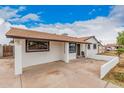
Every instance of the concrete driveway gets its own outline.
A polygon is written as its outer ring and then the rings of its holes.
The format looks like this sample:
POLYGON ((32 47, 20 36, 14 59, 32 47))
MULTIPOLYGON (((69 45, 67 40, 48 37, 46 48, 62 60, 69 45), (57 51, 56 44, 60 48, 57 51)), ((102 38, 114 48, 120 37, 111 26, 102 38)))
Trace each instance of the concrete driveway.
POLYGON ((17 76, 14 75, 14 59, 12 58, 2 58, 4 59, 0 59, 0 87, 22 87, 27 88, 25 87, 46 88, 52 88, 56 87, 61 88, 97 88, 114 87, 118 87, 108 82, 101 80, 100 80, 99 76, 100 66, 105 63, 104 61, 100 61, 89 59, 85 59, 83 58, 75 60, 70 61, 69 65, 61 61, 53 62, 46 64, 39 65, 30 67, 24 69, 23 75, 17 76))

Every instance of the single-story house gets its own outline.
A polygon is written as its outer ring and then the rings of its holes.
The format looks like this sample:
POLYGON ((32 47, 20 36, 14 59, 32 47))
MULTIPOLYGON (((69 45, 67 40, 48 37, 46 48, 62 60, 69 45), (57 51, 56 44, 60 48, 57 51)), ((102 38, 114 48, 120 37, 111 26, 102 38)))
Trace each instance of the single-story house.
POLYGON ((34 65, 40 64, 47 63, 55 61, 61 60, 67 63, 69 63, 69 60, 75 59, 79 57, 87 57, 91 55, 95 55, 98 53, 99 45, 100 44, 98 40, 93 36, 77 38, 78 37, 72 37, 64 35, 51 34, 49 33, 34 31, 25 29, 17 28, 11 28, 6 34, 6 35, 8 38, 12 38, 14 39, 15 53, 15 74, 22 74, 23 68, 34 65))

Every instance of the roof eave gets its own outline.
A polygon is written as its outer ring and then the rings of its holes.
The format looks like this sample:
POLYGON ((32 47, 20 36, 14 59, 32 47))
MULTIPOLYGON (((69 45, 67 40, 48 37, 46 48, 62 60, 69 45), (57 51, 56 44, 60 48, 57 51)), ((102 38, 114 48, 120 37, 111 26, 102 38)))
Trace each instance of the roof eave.
POLYGON ((92 44, 89 42, 84 42, 72 41, 60 40, 50 39, 38 38, 26 37, 22 37, 18 36, 8 35, 6 33, 6 37, 9 38, 24 39, 31 39, 44 40, 53 41, 66 42, 72 42, 79 43, 88 44, 92 44))

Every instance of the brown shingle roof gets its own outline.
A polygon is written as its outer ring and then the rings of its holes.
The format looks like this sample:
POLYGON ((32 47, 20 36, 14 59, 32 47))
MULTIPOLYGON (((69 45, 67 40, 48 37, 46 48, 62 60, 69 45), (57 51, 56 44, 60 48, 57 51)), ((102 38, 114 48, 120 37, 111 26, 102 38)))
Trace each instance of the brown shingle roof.
POLYGON ((61 35, 53 34, 42 32, 41 32, 30 30, 19 28, 11 28, 6 34, 7 37, 12 38, 17 38, 32 39, 41 39, 54 41, 58 41, 71 42, 72 42, 87 43, 89 42, 86 42, 82 39, 80 38, 67 36, 61 35))

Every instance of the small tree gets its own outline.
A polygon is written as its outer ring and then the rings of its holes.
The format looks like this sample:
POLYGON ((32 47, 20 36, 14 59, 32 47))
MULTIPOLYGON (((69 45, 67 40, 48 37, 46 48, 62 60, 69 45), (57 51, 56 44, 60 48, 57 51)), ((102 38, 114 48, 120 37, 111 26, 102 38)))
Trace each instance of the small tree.
POLYGON ((117 44, 120 46, 123 46, 121 48, 119 47, 117 50, 117 55, 120 57, 121 54, 124 53, 124 46, 123 48, 124 44, 124 30, 123 32, 119 32, 118 35, 117 40, 117 44))
POLYGON ((124 48, 119 48, 118 47, 117 52, 118 57, 120 57, 121 54, 124 53, 124 48))
POLYGON ((120 45, 124 46, 124 32, 119 32, 118 35, 117 40, 117 44, 120 45))

